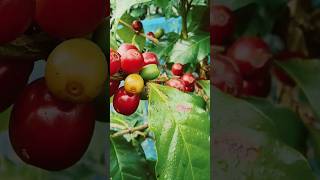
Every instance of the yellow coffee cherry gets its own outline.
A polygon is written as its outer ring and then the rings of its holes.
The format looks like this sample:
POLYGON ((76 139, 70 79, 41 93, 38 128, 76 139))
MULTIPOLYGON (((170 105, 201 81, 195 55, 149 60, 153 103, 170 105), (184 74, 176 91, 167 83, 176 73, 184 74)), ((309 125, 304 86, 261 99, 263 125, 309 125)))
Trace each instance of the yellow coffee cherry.
POLYGON ((143 91, 144 85, 144 81, 142 77, 138 74, 131 74, 127 76, 124 83, 124 87, 126 91, 127 92, 135 94, 139 94, 143 91))

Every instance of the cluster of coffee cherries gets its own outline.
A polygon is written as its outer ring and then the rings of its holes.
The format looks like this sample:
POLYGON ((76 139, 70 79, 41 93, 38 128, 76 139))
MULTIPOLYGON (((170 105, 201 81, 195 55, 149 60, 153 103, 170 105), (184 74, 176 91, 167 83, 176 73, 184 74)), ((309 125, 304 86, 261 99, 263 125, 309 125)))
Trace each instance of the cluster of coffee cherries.
POLYGON ((113 49, 110 49, 110 76, 111 76, 109 85, 110 89, 109 96, 113 96, 113 106, 116 111, 121 114, 128 116, 134 113, 137 109, 142 98, 145 98, 146 89, 145 84, 148 81, 156 79, 160 74, 158 66, 158 58, 156 54, 152 52, 146 52, 142 53, 135 45, 131 44, 124 43, 119 47, 117 51, 113 49), (124 86, 119 87, 124 78, 124 86))
POLYGON ((173 87, 184 92, 193 92, 195 89, 195 85, 196 79, 193 74, 188 72, 186 73, 184 73, 184 67, 183 65, 179 63, 174 63, 171 68, 171 72, 173 76, 171 79, 166 82, 166 85, 172 87, 173 87))
MULTIPOLYGON (((146 33, 147 37, 150 38, 160 39, 164 34, 165 33, 163 28, 157 28, 155 32, 151 32, 151 31, 146 33)), ((140 33, 142 31, 143 27, 143 26, 142 22, 138 20, 134 20, 131 25, 132 29, 137 33, 140 33)))
POLYGON ((281 61, 286 61, 297 58, 305 58, 303 53, 282 50, 276 54, 272 53, 270 46, 263 38, 255 36, 244 36, 237 39, 234 38, 233 33, 235 29, 235 18, 232 10, 225 5, 214 5, 213 4, 211 14, 213 21, 211 24, 211 44, 217 47, 217 46, 224 47, 224 51, 213 54, 213 65, 214 69, 211 73, 211 83, 223 91, 236 96, 252 96, 265 97, 269 95, 271 88, 271 77, 273 73, 277 79, 285 85, 294 86, 295 84, 293 80, 282 70, 273 65, 271 60, 274 59, 281 61))

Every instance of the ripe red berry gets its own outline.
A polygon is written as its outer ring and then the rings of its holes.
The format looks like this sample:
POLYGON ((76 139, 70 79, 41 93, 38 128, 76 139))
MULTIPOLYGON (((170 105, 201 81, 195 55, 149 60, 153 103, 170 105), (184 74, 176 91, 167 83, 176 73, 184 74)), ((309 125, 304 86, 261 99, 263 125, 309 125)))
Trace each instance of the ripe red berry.
POLYGON ((15 39, 26 31, 31 23, 33 17, 35 6, 34 0, 7 0, 5 1, 1 1, 0 4, 0 22, 1 26, 0 31, 0 44, 5 43, 11 41, 15 39))
POLYGON ((147 35, 149 37, 155 38, 155 36, 153 32, 148 32, 147 35))
POLYGON ((233 59, 238 66, 241 74, 246 78, 244 79, 249 79, 252 77, 259 75, 264 76, 262 72, 268 73, 270 72, 263 70, 269 65, 269 61, 271 56, 268 46, 263 40, 257 37, 244 37, 240 38, 229 48, 226 55, 233 59))
POLYGON ((181 78, 182 82, 183 80, 185 84, 187 86, 195 85, 194 84, 196 80, 194 76, 190 73, 185 73, 181 78))
POLYGON ((128 74, 138 73, 142 68, 144 64, 143 56, 142 55, 139 51, 134 49, 130 49, 122 56, 121 57, 121 67, 122 71, 128 74))
POLYGON ((117 90, 118 90, 120 83, 120 81, 110 79, 109 84, 109 97, 112 97, 117 90))
POLYGON ((244 96, 251 96, 264 97, 268 96, 269 93, 271 88, 271 79, 270 75, 262 78, 260 77, 256 79, 244 80, 241 94, 244 96))
POLYGON ((133 29, 137 32, 140 32, 142 30, 143 26, 144 25, 140 22, 142 21, 136 20, 135 19, 132 23, 132 25, 131 25, 133 29))
POLYGON ((116 73, 120 70, 121 66, 121 58, 120 54, 116 51, 110 48, 110 76, 114 75, 116 73))
POLYGON ((186 90, 186 86, 184 82, 185 81, 183 81, 180 79, 171 79, 167 81, 166 84, 166 85, 177 89, 181 91, 185 91, 186 90))
POLYGON ((175 65, 174 63, 171 69, 172 74, 177 76, 181 76, 183 73, 183 65, 179 63, 175 63, 175 65))
POLYGON ((115 94, 113 100, 113 106, 116 111, 121 114, 128 116, 134 113, 137 109, 139 105, 140 100, 140 96, 136 94, 129 93, 125 91, 124 87, 121 87, 115 94))
POLYGON ((94 31, 103 20, 105 18, 106 12, 105 8, 106 6, 106 1, 102 0, 77 0, 76 2, 73 0, 36 0, 36 8, 35 19, 36 21, 44 31, 53 36, 59 38, 68 38, 79 37, 84 36, 94 31))
POLYGON ((152 52, 146 52, 142 54, 144 59, 144 66, 151 64, 158 64, 158 58, 156 54, 152 52))
POLYGON ((214 69, 213 68, 210 72, 210 76, 211 84, 216 87, 225 92, 234 96, 239 96, 242 88, 243 79, 239 71, 237 66, 235 65, 233 60, 225 56, 220 55, 216 55, 212 61, 214 69))
POLYGON ((195 86, 193 85, 188 85, 190 86, 186 86, 185 89, 186 92, 193 92, 195 88, 195 86))
POLYGON ((85 103, 75 104, 62 101, 52 96, 47 87, 44 79, 40 79, 27 86, 17 100, 12 110, 9 128, 9 133, 10 141, 17 155, 26 163, 48 170, 61 170, 69 167, 75 164, 83 155, 86 151, 88 147, 92 137, 95 124, 95 111, 93 105, 85 103))
POLYGON ((121 44, 117 51, 121 56, 124 56, 127 51, 131 49, 139 50, 135 45, 127 43, 123 43, 125 44, 121 44))
POLYGON ((213 5, 213 6, 210 12, 211 12, 211 16, 212 22, 210 23, 211 25, 211 44, 221 45, 227 38, 231 37, 234 30, 235 20, 234 21, 234 16, 232 12, 228 7, 221 5, 213 5))

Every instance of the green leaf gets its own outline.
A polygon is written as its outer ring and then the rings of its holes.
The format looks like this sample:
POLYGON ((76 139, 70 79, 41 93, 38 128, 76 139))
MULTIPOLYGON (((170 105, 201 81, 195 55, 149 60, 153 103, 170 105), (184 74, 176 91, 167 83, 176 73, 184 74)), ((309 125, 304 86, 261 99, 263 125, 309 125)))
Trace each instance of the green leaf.
MULTIPOLYGON (((119 29, 117 29, 117 34, 120 39, 125 43, 130 43, 134 44, 141 50, 143 50, 144 46, 145 46, 146 38, 142 36, 138 35, 130 28, 122 25, 123 26, 119 26, 118 25, 119 29)), ((126 13, 120 19, 128 24, 132 24, 130 23, 136 19, 126 13)))
POLYGON ((319 81, 320 83, 320 61, 318 60, 291 60, 293 61, 281 62, 276 62, 276 64, 286 71, 289 76, 293 79, 302 90, 306 96, 311 106, 318 118, 320 117, 320 96, 319 92, 320 86, 319 81))
POLYGON ((135 148, 122 137, 119 137, 115 138, 110 138, 111 145, 110 156, 110 173, 112 179, 117 180, 136 180, 147 179, 147 175, 146 174, 145 169, 147 169, 147 164, 145 159, 139 155, 135 148))
POLYGON ((159 180, 176 179, 191 179, 195 180, 202 179, 210 179, 210 124, 209 113, 195 103, 198 96, 194 96, 178 91, 177 89, 156 84, 149 84, 150 91, 149 98, 149 127, 154 132, 156 140, 156 147, 158 155, 158 160, 156 166, 156 174, 159 180))
POLYGON ((213 166, 214 168, 213 173, 214 179, 242 179, 281 180, 286 179, 295 180, 308 179, 312 180, 315 179, 312 170, 307 161, 299 152, 279 141, 277 132, 274 123, 262 111, 246 101, 229 96, 214 88, 213 91, 214 94, 213 109, 214 128, 213 159, 215 159, 213 166))
POLYGON ((151 51, 157 54, 158 58, 161 59, 166 59, 169 55, 173 47, 180 37, 179 34, 171 32, 166 34, 167 38, 165 40, 161 40, 158 45, 152 47, 150 50, 151 51))
POLYGON ((210 37, 209 33, 197 33, 196 35, 194 34, 190 34, 190 36, 188 40, 178 40, 174 46, 170 54, 170 57, 169 62, 174 63, 188 64, 189 63, 197 63, 202 60, 207 56, 209 55, 210 51, 210 37))
POLYGON ((273 121, 276 126, 277 132, 279 135, 280 140, 281 140, 288 145, 302 152, 304 148, 305 144, 306 136, 306 130, 302 121, 297 114, 292 111, 291 109, 277 105, 273 104, 270 102, 264 99, 258 98, 247 98, 246 100, 260 110, 273 121))
POLYGON ((113 17, 114 19, 115 17, 116 21, 122 17, 131 7, 137 4, 146 3, 146 2, 150 2, 152 0, 115 0, 111 2, 112 6, 115 7, 113 17))

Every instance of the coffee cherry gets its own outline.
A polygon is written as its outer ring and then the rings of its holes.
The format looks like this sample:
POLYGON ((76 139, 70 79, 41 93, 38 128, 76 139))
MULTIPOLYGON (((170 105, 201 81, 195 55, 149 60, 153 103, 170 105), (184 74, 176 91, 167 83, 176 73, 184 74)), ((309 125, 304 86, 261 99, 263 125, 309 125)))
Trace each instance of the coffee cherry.
POLYGON ((130 115, 134 113, 137 109, 139 105, 140 99, 139 95, 127 92, 124 88, 125 87, 121 87, 115 94, 113 100, 113 106, 116 111, 117 112, 123 115, 129 116, 130 115))
POLYGON ((146 52, 142 54, 144 59, 144 66, 148 65, 149 64, 158 64, 158 58, 156 54, 152 52, 146 52))
POLYGON ((268 73, 270 72, 263 70, 269 65, 268 61, 269 62, 271 55, 269 51, 268 45, 261 39, 257 37, 243 37, 239 39, 228 49, 227 54, 232 60, 233 59, 238 66, 241 74, 246 78, 244 79, 249 79, 258 75, 260 76, 264 76, 266 74, 262 74, 262 72, 268 73))
POLYGON ((98 46, 91 41, 84 39, 70 39, 59 44, 51 53, 48 58, 46 67, 45 78, 48 87, 51 93, 52 93, 57 97, 63 100, 77 103, 90 102, 101 93, 102 89, 104 89, 108 74, 107 62, 104 54, 98 46))
POLYGON ((149 37, 155 38, 155 36, 153 32, 148 32, 147 35, 149 37))
POLYGON ((139 50, 135 45, 127 43, 123 43, 125 44, 121 44, 117 51, 121 56, 124 56, 127 51, 131 49, 139 50))
POLYGON ((244 80, 243 82, 242 93, 241 91, 242 96, 251 96, 264 97, 268 96, 269 93, 271 88, 271 79, 270 75, 262 78, 260 78, 260 77, 256 79, 244 80))
POLYGON ((33 16, 35 8, 35 1, 33 0, 4 0, 0 1, 0 22, 1 26, 0 31, 0 44, 6 43, 14 40, 20 35, 24 33, 28 28, 31 23, 33 16))
POLYGON ((130 75, 126 77, 124 84, 124 87, 126 91, 130 93, 137 94, 141 93, 143 90, 144 85, 144 81, 142 77, 138 74, 130 74, 130 75))
POLYGON ((181 91, 185 91, 185 89, 186 85, 185 85, 184 81, 183 81, 180 79, 171 79, 167 81, 166 84, 166 85, 177 89, 181 91))
POLYGON ((121 67, 122 71, 123 71, 128 74, 137 73, 140 71, 143 66, 144 62, 142 54, 137 50, 135 49, 130 49, 122 56, 121 57, 121 67))
POLYGON ((195 85, 194 84, 196 80, 194 76, 190 73, 185 73, 181 78, 182 82, 183 80, 185 84, 187 86, 195 85))
POLYGON ((121 58, 120 54, 116 51, 110 48, 110 76, 114 75, 116 73, 120 70, 121 66, 121 58))
POLYGON ((145 80, 152 80, 157 78, 160 74, 160 72, 156 64, 151 64, 144 66, 140 72, 141 77, 145 80))
POLYGON ((171 69, 172 74, 177 76, 181 76, 183 73, 183 65, 179 63, 175 63, 175 65, 174 63, 171 69))
POLYGON ((165 33, 163 28, 159 28, 155 31, 154 36, 155 34, 155 38, 160 39, 164 34, 165 33))
POLYGON ((143 26, 141 22, 142 21, 136 20, 135 19, 132 23, 132 25, 131 25, 133 29, 137 32, 141 32, 142 28, 143 30, 143 26))
POLYGON ((195 85, 188 85, 190 86, 186 86, 185 89, 186 92, 194 92, 195 87, 193 86, 195 85))
POLYGON ((211 38, 211 44, 214 44, 219 45, 223 44, 226 39, 232 36, 234 29, 235 22, 233 13, 232 12, 228 7, 221 5, 213 5, 213 6, 210 12, 211 12, 211 38))
POLYGON ((35 19, 36 21, 44 31, 53 36, 59 38, 70 38, 81 37, 86 35, 94 31, 103 20, 106 14, 105 10, 106 4, 106 0, 76 0, 78 1, 70 0, 36 0, 36 8, 35 19))
POLYGON ((110 79, 109 84, 109 97, 112 97, 117 90, 118 90, 120 83, 120 81, 110 79))
POLYGON ((95 111, 94 106, 90 103, 85 103, 75 104, 59 100, 49 92, 49 91, 43 78, 35 81, 26 87, 21 94, 14 105, 11 115, 9 127, 9 135, 12 146, 16 153, 24 162, 46 170, 60 170, 65 169, 73 165, 80 160, 86 151, 90 143, 93 133, 95 125, 95 111))
POLYGON ((243 80, 237 66, 235 65, 233 60, 225 56, 220 55, 216 55, 213 59, 212 63, 214 68, 210 70, 210 76, 211 84, 226 93, 230 94, 234 96, 239 96, 241 92, 243 80))

